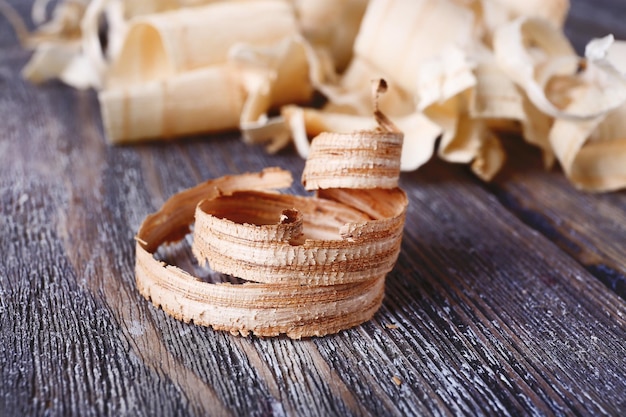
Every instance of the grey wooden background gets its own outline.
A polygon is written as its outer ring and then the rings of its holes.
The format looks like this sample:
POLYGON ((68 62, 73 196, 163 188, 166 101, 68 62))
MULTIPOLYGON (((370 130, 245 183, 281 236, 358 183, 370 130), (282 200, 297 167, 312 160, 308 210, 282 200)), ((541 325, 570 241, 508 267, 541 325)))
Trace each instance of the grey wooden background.
MULTIPOLYGON (((105 144, 95 93, 75 91, 53 81, 37 87, 24 82, 18 74, 29 55, 18 46, 10 26, 0 17, 0 416, 180 416, 449 415, 626 415, 626 192, 592 195, 575 191, 558 169, 543 171, 538 152, 515 138, 504 138, 511 155, 506 169, 489 185, 476 180, 465 167, 433 161, 416 172, 403 174, 401 182, 410 199, 406 231, 397 267, 388 277, 384 305, 371 322, 333 336, 303 340, 242 338, 175 321, 140 297, 134 285, 134 234, 143 218, 174 193, 208 178, 281 165, 299 176, 304 164, 292 149, 273 156, 243 144, 236 133, 127 147, 113 147, 105 144)), ((566 32, 580 51, 588 38, 611 31, 626 40, 626 2, 619 0, 574 1, 566 32)), ((11 2, 27 17, 30 2, 11 2)))

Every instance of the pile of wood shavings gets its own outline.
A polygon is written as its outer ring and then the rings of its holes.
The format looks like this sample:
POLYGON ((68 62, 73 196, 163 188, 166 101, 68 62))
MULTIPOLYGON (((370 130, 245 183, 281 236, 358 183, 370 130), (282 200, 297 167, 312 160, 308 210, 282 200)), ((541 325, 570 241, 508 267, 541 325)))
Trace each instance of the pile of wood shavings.
MULTIPOLYGON (((309 138, 323 131, 346 132, 372 127, 369 81, 383 76, 393 87, 380 106, 406 135, 401 169, 414 171, 436 153, 446 161, 471 164, 471 169, 485 181, 494 177, 506 159, 496 132, 504 129, 518 131, 525 140, 541 148, 546 167, 558 161, 572 184, 594 192, 626 187, 626 43, 613 41, 611 36, 590 41, 584 58, 578 57, 561 29, 569 7, 567 0, 371 0, 328 1, 284 0, 235 1, 185 0, 122 1, 118 0, 70 1, 59 4, 51 20, 32 35, 20 31, 23 43, 36 49, 23 74, 34 82, 56 77, 78 88, 97 87, 107 137, 113 144, 240 128, 246 141, 265 144, 274 152, 293 140, 299 153, 305 158, 310 148, 309 138), (106 15, 108 30, 106 54, 98 43, 98 21, 106 15), (299 106, 309 102, 316 90, 329 100, 322 110, 299 106), (280 111, 280 117, 267 117, 271 109, 280 111)), ((43 21, 40 0, 36 20, 43 21)))

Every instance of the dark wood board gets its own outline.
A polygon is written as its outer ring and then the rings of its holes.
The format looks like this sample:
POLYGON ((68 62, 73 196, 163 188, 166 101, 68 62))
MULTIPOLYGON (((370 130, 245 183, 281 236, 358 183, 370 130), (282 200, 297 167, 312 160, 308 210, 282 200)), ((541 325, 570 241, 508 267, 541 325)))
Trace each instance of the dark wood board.
MULTIPOLYGON (((21 80, 19 72, 29 56, 17 46, 8 25, 0 21, 0 376, 0 415, 94 416, 213 415, 290 416, 327 415, 626 415, 626 256, 626 192, 593 195, 575 190, 558 169, 543 171, 537 151, 510 137, 511 160, 492 184, 484 184, 471 175, 466 167, 432 161, 416 172, 402 174, 401 184, 411 199, 402 250, 396 269, 388 275, 384 305, 371 322, 333 336, 303 340, 244 338, 178 322, 157 309, 139 295, 134 284, 134 234, 144 217, 158 208, 172 194, 208 178, 277 166, 288 168, 298 178, 305 163, 291 150, 268 156, 262 148, 245 146, 236 132, 172 142, 113 148, 104 142, 96 94, 76 91, 54 82, 35 87, 21 80)), ((579 48, 582 37, 620 29, 625 6, 618 0, 602 0, 602 9, 593 2, 576 1, 567 28, 579 48)), ((28 4, 19 4, 20 13, 28 14, 28 4)), ((298 183, 290 191, 303 193, 298 183)))

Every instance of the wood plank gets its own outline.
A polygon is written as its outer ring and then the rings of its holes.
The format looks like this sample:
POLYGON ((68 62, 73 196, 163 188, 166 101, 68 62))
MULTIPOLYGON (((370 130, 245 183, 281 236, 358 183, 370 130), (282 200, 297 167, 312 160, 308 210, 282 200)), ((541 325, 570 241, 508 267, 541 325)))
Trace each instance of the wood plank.
MULTIPOLYGON (((389 278, 387 302, 373 322, 341 335, 302 343, 285 340, 241 339, 176 322, 150 306, 134 290, 132 270, 132 235, 142 218, 170 194, 199 180, 227 172, 231 164, 253 170, 272 163, 290 166, 297 174, 303 165, 292 152, 273 157, 243 146, 236 137, 176 143, 114 148, 103 145, 95 103, 90 95, 76 92, 63 108, 69 92, 60 86, 50 86, 46 92, 24 85, 26 97, 42 110, 29 137, 11 142, 19 155, 20 175, 10 174, 9 218, 23 227, 10 234, 24 237, 12 259, 23 258, 24 247, 57 241, 48 251, 66 257, 61 263, 33 251, 29 260, 44 270, 36 272, 43 286, 36 294, 47 303, 64 307, 50 316, 60 322, 43 323, 60 329, 66 340, 78 343, 74 350, 54 351, 48 356, 80 370, 71 381, 59 375, 53 386, 69 391, 69 403, 58 402, 59 407, 77 407, 83 392, 78 385, 91 386, 97 398, 111 398, 112 393, 99 391, 112 373, 122 375, 115 389, 136 387, 136 372, 150 375, 153 384, 164 379, 185 394, 183 398, 152 406, 139 402, 142 411, 171 410, 199 413, 220 404, 223 413, 251 414, 251 400, 272 399, 254 407, 300 415, 310 412, 311 403, 328 413, 371 414, 515 412, 557 410, 616 411, 622 406, 593 378, 610 381, 614 390, 625 388, 620 373, 610 374, 609 364, 623 357, 624 305, 599 289, 594 280, 554 246, 527 229, 459 167, 435 163, 402 179, 412 201, 404 247, 398 268, 389 278), (89 350, 94 331, 103 327, 112 329, 98 336, 105 342, 126 346, 138 362, 115 372, 105 368, 98 381, 87 359, 100 357, 89 350), (83 329, 75 316, 83 311, 106 318, 106 326, 99 324, 83 329), (50 284, 63 275, 66 289, 73 289, 83 306, 68 305, 65 292, 50 284), (585 351, 585 368, 575 362, 580 350, 585 351), (386 329, 384 323, 398 323, 399 329, 386 329), (564 311, 573 316, 563 328, 564 311), (403 382, 399 387, 391 380, 395 375, 403 382), (333 378, 322 378, 324 367, 333 378), (556 346, 559 356, 550 357, 556 346)), ((21 328, 25 341, 50 330, 21 328)), ((49 342, 32 344, 37 358, 46 353, 49 342)), ((19 302, 37 309, 30 292, 19 302)), ((43 375, 54 363, 32 364, 43 375)), ((18 273, 18 283, 28 284, 27 276, 18 273)), ((62 414, 73 410, 57 407, 62 414)))
MULTIPOLYGON (((436 162, 401 178, 411 202, 399 265, 388 277, 384 306, 370 323, 334 336, 305 340, 242 338, 175 321, 143 299, 135 289, 133 236, 144 216, 156 209, 168 196, 205 178, 281 165, 299 175, 304 164, 292 150, 273 156, 243 144, 236 134, 194 138, 174 143, 118 147, 105 145, 94 93, 79 93, 52 82, 35 88, 21 81, 18 72, 27 57, 24 52, 0 52, 0 113, 3 119, 0 134, 0 333, 0 415, 359 415, 546 415, 620 415, 626 412, 626 302, 599 282, 559 240, 535 231, 537 226, 512 209, 500 193, 527 192, 536 215, 551 219, 552 212, 570 219, 587 219, 590 207, 603 207, 602 219, 624 211, 623 194, 602 196, 571 194, 557 174, 536 169, 503 179, 490 189, 473 178, 464 167, 436 162), (555 207, 535 201, 552 192, 563 193, 555 207)), ((614 235, 603 244, 599 238, 582 247, 605 265, 621 258, 606 249, 619 243, 614 235)), ((585 233, 604 233, 604 219, 580 229, 574 221, 556 228, 569 239, 585 233)), ((295 184, 291 191, 304 192, 295 184)))
POLYGON ((522 144, 519 138, 512 137, 506 139, 509 155, 516 155, 510 158, 504 170, 488 188, 498 199, 504 205, 529 226, 540 232, 576 260, 591 273, 622 298, 626 298, 626 206, 626 192, 620 191, 611 193, 595 194, 577 191, 567 180, 558 166, 548 172, 543 169, 539 154, 536 150, 522 144))

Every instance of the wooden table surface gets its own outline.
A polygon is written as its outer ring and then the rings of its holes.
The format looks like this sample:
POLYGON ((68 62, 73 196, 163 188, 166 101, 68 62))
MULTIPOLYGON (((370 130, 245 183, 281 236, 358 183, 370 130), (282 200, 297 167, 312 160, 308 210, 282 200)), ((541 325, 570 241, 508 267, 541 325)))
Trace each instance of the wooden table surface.
MULTIPOLYGON (((626 191, 594 195, 575 190, 558 169, 543 171, 539 153, 516 138, 505 138, 510 157, 506 169, 490 185, 478 181, 466 167, 432 161, 420 170, 402 175, 401 184, 411 199, 402 249, 396 268, 388 275, 384 305, 370 322, 333 336, 303 340, 243 338, 176 321, 148 303, 137 291, 134 279, 134 235, 143 217, 157 209, 172 194, 208 178, 277 166, 289 168, 298 178, 305 164, 291 149, 271 157, 260 148, 243 145, 237 133, 196 137, 175 142, 113 148, 105 143, 95 93, 76 91, 53 81, 37 87, 24 82, 18 73, 30 55, 19 47, 9 26, 0 16, 0 415, 77 416, 231 415, 235 416, 382 415, 626 415, 626 191)), ((586 39, 611 31, 626 40, 626 3, 621 0, 574 1, 566 31, 580 52, 586 39)), ((15 2, 25 16, 29 5, 15 2)))

